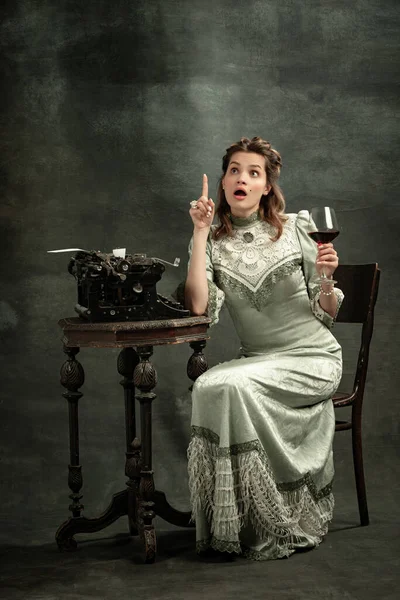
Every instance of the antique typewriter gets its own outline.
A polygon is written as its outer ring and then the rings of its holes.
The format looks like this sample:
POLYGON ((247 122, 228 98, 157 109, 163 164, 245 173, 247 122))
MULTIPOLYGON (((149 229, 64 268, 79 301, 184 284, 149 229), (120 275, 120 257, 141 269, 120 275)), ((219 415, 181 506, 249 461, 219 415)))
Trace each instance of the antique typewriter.
MULTIPOLYGON (((94 322, 152 320, 189 317, 191 312, 185 309, 181 304, 156 292, 156 285, 165 270, 164 261, 154 258, 149 258, 144 254, 127 254, 123 257, 117 256, 100 252, 79 250, 71 259, 68 265, 68 271, 77 279, 78 293, 78 301, 75 306, 75 310, 81 318, 94 322)), ((174 266, 178 265, 180 260, 176 259, 174 266)))

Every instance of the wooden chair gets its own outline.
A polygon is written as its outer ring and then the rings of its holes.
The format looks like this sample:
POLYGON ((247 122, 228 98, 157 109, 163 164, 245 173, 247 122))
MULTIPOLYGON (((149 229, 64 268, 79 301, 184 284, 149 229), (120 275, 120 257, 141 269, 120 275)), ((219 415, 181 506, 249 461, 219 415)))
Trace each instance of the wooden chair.
POLYGON ((361 341, 353 387, 350 393, 337 392, 333 398, 334 407, 339 408, 352 405, 351 419, 346 421, 336 420, 336 431, 352 430, 353 459, 361 526, 369 525, 369 519, 365 484, 362 451, 362 422, 361 424, 363 398, 368 366, 369 352, 373 330, 375 305, 378 293, 380 273, 379 266, 375 264, 351 265, 339 265, 335 273, 339 288, 343 290, 345 297, 338 314, 337 323, 362 323, 361 341))

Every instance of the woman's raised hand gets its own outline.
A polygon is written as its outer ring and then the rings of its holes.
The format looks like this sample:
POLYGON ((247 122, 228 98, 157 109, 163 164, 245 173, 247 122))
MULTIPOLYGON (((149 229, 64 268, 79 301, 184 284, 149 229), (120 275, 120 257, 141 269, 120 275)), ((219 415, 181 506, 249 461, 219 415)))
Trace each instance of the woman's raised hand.
POLYGON ((194 207, 191 207, 189 213, 192 219, 194 227, 198 229, 203 229, 210 228, 214 217, 215 206, 213 200, 208 197, 208 180, 207 175, 203 174, 202 194, 196 202, 194 207))

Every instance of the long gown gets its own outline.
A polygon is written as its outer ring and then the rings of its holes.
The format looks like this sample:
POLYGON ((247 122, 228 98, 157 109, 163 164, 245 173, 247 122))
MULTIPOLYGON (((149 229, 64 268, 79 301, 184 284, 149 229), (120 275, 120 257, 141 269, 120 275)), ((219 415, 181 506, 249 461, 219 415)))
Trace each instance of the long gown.
MULTIPOLYGON (((330 330, 335 320, 321 308, 318 302, 319 286, 315 281, 316 245, 308 235, 308 212, 300 211, 299 215, 289 214, 279 241, 271 241, 276 229, 260 218, 257 212, 246 218, 232 218, 234 235, 214 241, 209 235, 207 246, 207 275, 209 286, 208 314, 216 324, 223 302, 227 307, 241 342, 239 357, 213 367, 198 378, 193 387, 192 432, 188 453, 189 484, 193 517, 196 522, 197 552, 211 547, 257 560, 274 559, 290 555, 297 549, 317 546, 327 531, 333 510, 332 480, 334 472, 332 450, 335 423, 331 398, 339 384, 342 372, 341 348, 330 330)), ((339 308, 344 294, 335 287, 339 308)))

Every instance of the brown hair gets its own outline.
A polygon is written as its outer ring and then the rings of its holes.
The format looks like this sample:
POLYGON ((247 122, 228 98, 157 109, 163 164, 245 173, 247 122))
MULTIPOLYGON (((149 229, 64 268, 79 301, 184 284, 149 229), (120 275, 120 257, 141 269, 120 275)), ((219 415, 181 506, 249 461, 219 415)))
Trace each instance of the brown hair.
POLYGON ((285 205, 285 200, 281 189, 278 183, 282 162, 280 154, 272 148, 270 143, 259 137, 254 137, 250 139, 243 137, 239 141, 232 144, 228 147, 222 161, 222 167, 223 173, 219 181, 218 188, 218 203, 216 212, 220 222, 213 234, 214 240, 225 235, 232 236, 233 232, 232 223, 230 219, 230 207, 226 199, 222 184, 222 180, 227 171, 232 155, 237 152, 253 152, 263 156, 265 163, 266 179, 271 188, 268 194, 262 196, 260 202, 259 211, 261 219, 276 227, 277 232, 276 236, 272 238, 274 242, 282 235, 283 225, 288 218, 284 215, 285 205))

